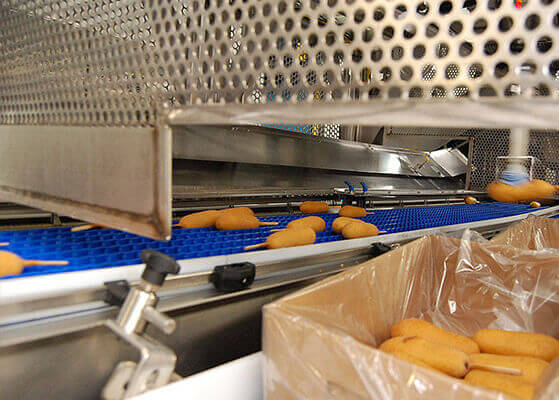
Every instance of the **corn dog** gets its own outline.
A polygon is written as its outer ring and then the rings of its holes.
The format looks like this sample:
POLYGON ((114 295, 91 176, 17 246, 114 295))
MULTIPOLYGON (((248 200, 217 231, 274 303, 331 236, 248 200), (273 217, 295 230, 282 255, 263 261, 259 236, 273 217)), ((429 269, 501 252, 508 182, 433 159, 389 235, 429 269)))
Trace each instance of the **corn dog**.
POLYGON ((465 199, 464 198, 466 204, 477 204, 480 202, 477 199, 471 196, 466 196, 465 199))
POLYGON ((348 217, 352 218, 359 217, 363 217, 367 215, 367 213, 365 209, 359 207, 351 206, 345 206, 341 208, 339 212, 339 216, 344 217, 348 217))
POLYGON ((316 216, 311 216, 295 220, 294 220, 287 224, 286 229, 296 229, 301 228, 308 227, 312 229, 316 232, 321 232, 325 230, 326 225, 325 221, 321 218, 316 216))
POLYGON ((268 237, 265 243, 258 244, 245 247, 245 250, 255 249, 261 247, 266 247, 270 249, 275 249, 313 244, 316 239, 316 234, 314 230, 308 227, 293 229, 287 229, 274 233, 268 237))
POLYGON ((13 253, 6 251, 0 251, 0 276, 16 275, 21 274, 25 266, 48 265, 67 265, 69 261, 51 261, 29 260, 25 260, 21 258, 17 255, 13 253))
POLYGON ((402 360, 425 368, 432 369, 429 365, 418 359, 405 353, 404 353, 396 351, 392 353, 389 353, 402 360))
POLYGON ((482 352, 503 355, 508 355, 532 357, 538 358, 549 362, 559 355, 559 340, 547 335, 534 333, 519 332, 491 329, 484 329, 477 332, 473 338, 478 344, 482 352))
POLYGON ((379 347, 380 350, 392 354, 398 351, 398 346, 399 346, 405 341, 403 340, 407 337, 393 337, 395 338, 388 339, 382 343, 379 347))
POLYGON ((535 384, 544 370, 549 364, 549 363, 540 359, 531 357, 511 356, 507 356, 481 353, 483 354, 471 354, 470 357, 471 364, 475 365, 492 366, 505 367, 517 369, 521 371, 521 375, 518 376, 524 380, 524 381, 531 384, 535 384))
POLYGON ((459 378, 465 376, 468 371, 469 362, 469 358, 467 354, 455 349, 430 342, 418 337, 397 337, 388 340, 380 346, 380 350, 390 353, 403 353, 421 361, 433 368, 448 375, 459 378))
POLYGON ((215 224, 220 212, 216 210, 208 210, 187 215, 181 218, 179 222, 172 226, 179 226, 184 229, 188 229, 209 227, 213 227, 215 224))
POLYGON ((465 382, 466 382, 472 385, 494 390, 501 392, 512 397, 524 400, 531 400, 533 396, 534 386, 522 380, 520 377, 492 372, 475 370, 468 373, 465 377, 465 382))
POLYGON ((467 354, 479 353, 479 346, 475 341, 467 337, 444 330, 426 321, 418 319, 406 319, 394 324, 391 331, 392 337, 407 336, 416 336, 437 344, 439 344, 459 350, 467 354))
POLYGON ((356 219, 345 217, 337 217, 333 222, 332 227, 332 231, 336 233, 341 234, 344 227, 348 224, 354 222, 361 222, 361 223, 365 222, 358 219, 356 219))
POLYGON ((345 225, 342 231, 342 234, 345 239, 350 239, 361 238, 366 237, 377 236, 380 232, 376 226, 372 224, 361 222, 356 223, 352 222, 346 225, 345 225))
POLYGON ((536 200, 541 199, 555 195, 556 190, 554 186, 545 181, 537 179, 535 179, 530 182, 531 184, 531 197, 527 200, 536 200))
POLYGON ((303 214, 315 214, 324 213, 328 212, 329 208, 328 204, 324 202, 318 201, 305 201, 300 205, 300 209, 303 214))
POLYGON ((532 181, 518 185, 509 185, 502 182, 493 182, 487 186, 487 192, 491 198, 497 201, 514 203, 514 202, 538 200, 553 196, 556 190, 554 186, 542 180, 534 179, 532 181))
POLYGON ((234 230, 255 229, 261 226, 266 225, 277 225, 277 222, 263 222, 259 221, 256 217, 240 213, 226 213, 224 214, 220 214, 216 220, 215 225, 218 230, 234 230))
POLYGON ((245 215, 254 216, 254 211, 248 207, 234 207, 232 208, 228 208, 220 210, 218 211, 222 214, 229 213, 236 213, 245 215))

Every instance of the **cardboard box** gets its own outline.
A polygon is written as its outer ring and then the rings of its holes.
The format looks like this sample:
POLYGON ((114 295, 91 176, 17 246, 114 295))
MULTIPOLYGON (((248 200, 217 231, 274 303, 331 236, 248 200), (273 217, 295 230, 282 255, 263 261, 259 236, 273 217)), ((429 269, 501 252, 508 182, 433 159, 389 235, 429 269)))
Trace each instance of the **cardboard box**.
POLYGON ((267 399, 363 399, 386 400, 430 399, 459 400, 465 399, 492 400, 508 398, 501 394, 471 386, 460 380, 397 359, 375 348, 389 337, 392 324, 406 318, 423 318, 451 331, 470 336, 483 327, 544 333, 559 337, 559 255, 549 252, 535 252, 492 243, 461 240, 438 236, 427 236, 288 296, 265 307, 263 346, 265 361, 265 387, 267 399))
POLYGON ((508 245, 522 249, 536 250, 553 249, 559 249, 559 219, 551 219, 543 217, 531 216, 509 228, 493 238, 491 242, 497 244, 508 245))

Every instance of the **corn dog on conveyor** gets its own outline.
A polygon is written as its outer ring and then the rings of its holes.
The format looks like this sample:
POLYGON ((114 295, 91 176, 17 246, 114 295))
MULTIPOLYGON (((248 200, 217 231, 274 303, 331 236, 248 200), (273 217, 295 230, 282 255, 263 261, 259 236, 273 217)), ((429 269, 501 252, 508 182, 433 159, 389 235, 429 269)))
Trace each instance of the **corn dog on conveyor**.
MULTIPOLYGON (((0 279, 18 279, 35 276, 140 264, 139 252, 147 248, 159 250, 179 260, 183 260, 243 253, 244 247, 264 242, 271 230, 284 228, 289 222, 301 217, 301 215, 284 215, 259 218, 264 222, 278 222, 278 226, 269 226, 255 229, 232 231, 219 231, 214 228, 182 229, 177 227, 173 229, 173 239, 168 242, 162 242, 111 229, 98 229, 81 232, 71 232, 71 228, 55 228, 0 232, 0 242, 10 243, 5 249, 16 253, 25 258, 36 258, 44 260, 68 260, 70 264, 63 266, 27 266, 22 273, 16 276, 7 276, 0 279)), ((461 204, 460 205, 378 210, 367 216, 358 219, 374 224, 388 234, 399 233, 522 215, 535 211, 529 205, 500 203, 461 204)), ((326 231, 318 233, 316 243, 325 243, 343 240, 342 235, 331 232, 331 225, 337 214, 314 214, 326 220, 326 231)), ((543 206, 542 211, 548 208, 543 206)))

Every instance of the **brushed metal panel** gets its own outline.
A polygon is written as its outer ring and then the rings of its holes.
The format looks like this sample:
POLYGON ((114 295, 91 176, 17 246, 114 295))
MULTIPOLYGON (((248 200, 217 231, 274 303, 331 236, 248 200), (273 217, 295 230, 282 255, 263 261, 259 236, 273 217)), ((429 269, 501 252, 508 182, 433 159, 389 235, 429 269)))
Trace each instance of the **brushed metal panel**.
MULTIPOLYGON (((103 387, 117 363, 124 360, 137 360, 137 352, 104 327, 100 326, 88 330, 3 348, 0 354, 0 398, 4 400, 69 399, 98 400, 103 387)), ((173 349, 178 357, 175 371, 184 377, 261 350, 261 309, 264 305, 313 282, 312 280, 257 292, 230 300, 171 313, 171 317, 177 321, 177 330, 169 337, 148 325, 146 333, 173 349)))
POLYGON ((173 157, 183 159, 257 164, 324 169, 336 171, 431 177, 456 176, 453 169, 442 168, 437 162, 439 159, 458 167, 462 164, 465 169, 468 161, 452 152, 447 152, 426 163, 426 156, 408 149, 377 146, 364 143, 340 140, 334 140, 318 137, 293 135, 256 127, 184 126, 173 126, 173 157))
POLYGON ((345 181, 351 182, 359 190, 361 180, 372 190, 390 191, 397 190, 423 191, 428 190, 453 190, 462 189, 464 184, 457 179, 441 178, 410 177, 402 175, 389 175, 345 172, 308 168, 303 168, 257 164, 219 162, 175 159, 173 169, 173 198, 179 199, 202 198, 236 194, 245 196, 260 194, 278 195, 311 194, 332 194, 334 188, 347 188, 345 181))
POLYGON ((170 132, 165 129, 110 127, 95 128, 51 126, 0 126, 0 199, 23 204, 80 219, 159 239, 170 238, 171 200, 171 155, 170 132))
POLYGON ((458 150, 454 148, 447 148, 444 149, 433 151, 429 153, 430 158, 434 161, 450 176, 456 176, 461 175, 466 173, 468 169, 468 159, 458 150))

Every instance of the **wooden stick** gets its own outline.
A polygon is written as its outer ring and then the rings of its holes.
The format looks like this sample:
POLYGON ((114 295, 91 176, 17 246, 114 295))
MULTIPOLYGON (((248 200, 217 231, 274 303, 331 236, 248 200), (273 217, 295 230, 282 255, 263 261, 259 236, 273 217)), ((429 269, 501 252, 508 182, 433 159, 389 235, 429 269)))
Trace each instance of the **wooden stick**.
POLYGON ((1 241, 0 246, 8 246, 11 244, 8 242, 2 242, 1 241))
POLYGON ((51 265, 55 266, 57 265, 61 266, 62 265, 67 265, 70 263, 67 261, 53 261, 33 260, 23 260, 24 266, 30 266, 51 265))
POLYGON ((285 229, 273 229, 269 231, 271 232, 277 232, 286 230, 288 228, 283 228, 285 229))
POLYGON ((175 224, 170 225, 173 227, 180 226, 180 223, 177 223, 175 224))
POLYGON ((263 243, 259 244, 247 246, 243 249, 246 251, 247 250, 257 249, 256 248, 266 247, 266 243, 263 243))
POLYGON ((263 226, 274 226, 279 224, 279 222, 260 222, 260 225, 263 226))
POLYGON ((97 228, 101 228, 102 226, 98 224, 88 224, 84 225, 71 228, 71 232, 76 232, 88 230, 97 228))
POLYGON ((475 369, 483 370, 493 372, 508 374, 512 375, 516 375, 518 376, 522 374, 522 371, 518 369, 507 367, 489 365, 481 364, 470 364, 469 367, 470 370, 475 369))
POLYGON ((387 233, 387 231, 379 231, 379 234, 383 233, 387 233))

